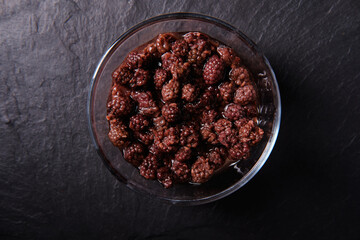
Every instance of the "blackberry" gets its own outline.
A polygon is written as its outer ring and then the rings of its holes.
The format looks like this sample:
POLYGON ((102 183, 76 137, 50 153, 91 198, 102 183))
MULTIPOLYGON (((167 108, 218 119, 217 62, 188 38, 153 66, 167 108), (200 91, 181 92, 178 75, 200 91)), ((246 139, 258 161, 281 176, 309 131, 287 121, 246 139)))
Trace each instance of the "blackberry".
POLYGON ((157 147, 157 144, 153 143, 154 144, 150 145, 149 150, 149 152, 153 154, 159 158, 163 157, 162 156, 162 150, 161 152, 160 148, 157 147))
POLYGON ((218 117, 218 113, 213 109, 209 109, 211 110, 204 110, 202 113, 201 118, 201 122, 204 123, 211 124, 211 123, 215 122, 216 118, 218 117))
POLYGON ((151 43, 150 45, 146 47, 146 48, 139 52, 135 51, 130 52, 124 61, 125 64, 129 69, 134 70, 142 68, 148 68, 155 59, 156 53, 151 46, 151 43))
POLYGON ((218 133, 218 139, 221 144, 228 148, 237 143, 238 141, 237 133, 235 129, 229 128, 227 128, 222 131, 223 132, 218 133))
POLYGON ((195 148, 198 146, 199 140, 198 142, 199 137, 198 128, 194 123, 190 124, 184 125, 181 127, 180 134, 180 143, 182 146, 186 146, 191 148, 195 148))
POLYGON ((235 90, 233 82, 224 82, 219 86, 219 90, 221 98, 225 103, 228 103, 232 101, 234 92, 235 90))
POLYGON ((225 65, 224 64, 223 60, 218 57, 219 56, 214 55, 209 58, 204 67, 203 73, 203 77, 205 81, 206 84, 211 85, 216 83, 222 80, 224 76, 225 65))
POLYGON ((232 49, 227 47, 222 46, 217 48, 217 51, 220 57, 225 63, 226 65, 231 66, 231 65, 234 61, 236 56, 233 50, 232 49))
POLYGON ((253 120, 248 120, 244 119, 235 123, 238 123, 236 124, 238 128, 239 134, 239 136, 242 142, 247 142, 249 141, 248 137, 250 136, 251 131, 255 128, 255 124, 253 120))
POLYGON ((239 136, 241 142, 248 143, 251 145, 255 145, 256 144, 262 139, 264 132, 261 128, 259 128, 253 120, 248 120, 250 121, 243 120, 237 124, 238 128, 238 132, 239 136))
POLYGON ((129 138, 129 134, 127 130, 127 127, 120 121, 116 119, 113 119, 109 121, 110 125, 110 129, 108 135, 109 138, 113 145, 117 147, 123 147, 128 144, 129 138))
POLYGON ((179 118, 180 112, 179 108, 177 103, 167 103, 163 105, 162 110, 162 114, 168 123, 169 122, 174 122, 179 118))
POLYGON ((156 156, 150 153, 144 160, 139 167, 140 173, 144 178, 149 179, 156 179, 157 177, 157 171, 159 164, 156 156))
POLYGON ((189 74, 191 65, 187 62, 184 62, 182 58, 174 54, 168 52, 168 53, 163 54, 161 58, 162 60, 162 66, 166 71, 170 71, 172 75, 173 79, 180 79, 184 78, 189 74))
POLYGON ((185 84, 182 89, 182 94, 181 98, 188 102, 193 102, 196 98, 198 93, 198 89, 192 84, 188 83, 190 84, 185 84))
POLYGON ((149 131, 145 132, 135 132, 136 137, 144 144, 147 145, 149 145, 153 143, 154 139, 153 129, 149 129, 149 131))
POLYGON ((158 52, 162 54, 166 52, 170 51, 171 47, 171 43, 175 41, 176 39, 176 38, 173 34, 169 33, 165 33, 163 34, 159 34, 159 35, 156 40, 156 45, 158 52))
POLYGON ((228 120, 224 119, 219 119, 216 123, 215 121, 214 128, 215 130, 218 134, 224 131, 224 130, 232 127, 232 123, 228 120))
POLYGON ((185 79, 188 75, 190 73, 191 67, 190 63, 187 62, 183 63, 179 62, 181 63, 175 64, 174 64, 170 70, 174 79, 185 79))
POLYGON ((214 173, 214 166, 213 166, 209 163, 209 159, 202 156, 198 158, 192 166, 191 169, 191 173, 192 181, 196 183, 203 183, 207 181, 211 178, 214 173))
POLYGON ((162 95, 162 99, 166 102, 175 100, 178 96, 180 87, 180 85, 179 81, 173 79, 168 82, 168 83, 163 85, 161 93, 162 95))
POLYGON ((218 137, 214 130, 214 126, 213 124, 209 124, 205 123, 207 124, 203 124, 200 130, 201 135, 203 140, 204 140, 209 143, 214 145, 217 144, 218 144, 218 137))
POLYGON ((172 171, 174 175, 174 179, 178 182, 182 183, 183 182, 187 182, 190 177, 190 170, 186 163, 179 162, 177 161, 173 161, 171 168, 172 171))
POLYGON ((220 148, 216 147, 216 148, 210 151, 208 155, 209 163, 214 166, 215 169, 217 169, 223 165, 225 161, 223 157, 224 154, 225 156, 225 151, 227 151, 223 148, 220 148))
POLYGON ((143 160, 145 150, 143 145, 139 143, 134 143, 130 145, 123 150, 124 158, 127 161, 133 165, 137 167, 140 165, 143 160))
POLYGON ((164 116, 161 116, 153 118, 153 123, 156 130, 163 130, 167 129, 168 125, 168 123, 165 119, 164 116))
POLYGON ((245 112, 244 108, 241 106, 233 103, 229 103, 225 108, 223 113, 224 117, 228 119, 229 120, 234 121, 244 117, 246 113, 245 112))
POLYGON ((208 108, 213 105, 215 105, 217 100, 219 96, 219 91, 218 89, 211 86, 206 89, 200 98, 198 105, 199 108, 203 107, 208 108))
POLYGON ((250 76, 248 70, 244 67, 240 66, 242 67, 233 68, 230 72, 230 78, 235 84, 239 86, 243 86, 249 82, 251 81, 250 78, 250 76))
POLYGON ((136 114, 138 115, 135 115, 130 118, 129 127, 131 129, 134 131, 141 131, 145 129, 146 129, 147 126, 149 126, 149 121, 147 117, 141 114, 136 114))
MULTIPOLYGON (((114 83, 111 88, 111 94, 112 96, 117 95, 123 94, 122 93, 123 91, 122 90, 124 87, 116 83, 114 83)), ((126 94, 127 96, 130 94, 126 94)))
POLYGON ((115 94, 117 95, 112 95, 111 99, 107 104, 108 114, 107 119, 110 120, 108 119, 116 118, 128 115, 132 112, 134 105, 132 100, 128 96, 124 95, 120 95, 120 93, 115 94))
POLYGON ((165 166, 160 168, 157 170, 157 178, 162 184, 165 188, 170 188, 173 184, 173 180, 171 172, 169 167, 165 166))
POLYGON ((178 39, 180 40, 176 40, 172 45, 172 52, 177 56, 181 57, 185 57, 187 54, 189 47, 186 41, 182 39, 178 39))
POLYGON ((212 51, 211 47, 209 45, 206 41, 202 39, 197 39, 199 40, 195 40, 190 43, 189 42, 190 49, 187 56, 187 61, 195 67, 195 68, 202 69, 204 61, 211 55, 212 51))
POLYGON ((170 127, 164 131, 162 136, 161 137, 161 133, 157 131, 155 135, 155 142, 161 151, 166 152, 170 152, 174 151, 178 148, 179 138, 179 132, 177 127, 170 127))
POLYGON ((154 77, 154 84, 156 89, 161 89, 164 83, 169 79, 169 75, 167 71, 166 70, 162 68, 157 68, 159 69, 156 69, 154 77))
POLYGON ((189 160, 191 158, 192 152, 191 148, 190 148, 186 146, 184 146, 179 149, 175 155, 175 161, 183 162, 189 160))
POLYGON ((140 57, 136 51, 131 51, 133 52, 130 52, 124 61, 128 68, 133 70, 138 68, 141 67, 141 63, 139 63, 140 57))
POLYGON ((186 33, 183 37, 186 42, 191 46, 193 46, 197 44, 198 40, 203 40, 201 41, 207 42, 209 38, 208 37, 208 36, 202 33, 198 32, 188 32, 190 33, 186 33))
POLYGON ((143 114, 147 116, 152 116, 159 112, 159 108, 157 106, 155 101, 153 100, 151 92, 147 91, 148 92, 132 92, 131 96, 138 104, 138 111, 143 114))
POLYGON ((129 82, 129 86, 132 88, 136 87, 140 87, 146 85, 149 80, 150 80, 151 76, 149 71, 140 68, 136 70, 135 69, 135 73, 133 77, 129 82))
POLYGON ((120 65, 112 74, 112 78, 114 82, 118 84, 123 85, 127 84, 133 77, 133 71, 126 65, 120 65))
POLYGON ((256 92, 253 86, 251 85, 246 85, 242 87, 239 87, 236 91, 234 98, 234 102, 241 105, 245 105, 249 103, 254 102, 256 99, 256 92))
POLYGON ((151 43, 149 44, 145 47, 143 51, 146 57, 151 56, 151 60, 155 62, 156 62, 157 59, 160 58, 161 54, 158 52, 157 48, 156 43, 151 43))
POLYGON ((162 66, 162 68, 167 71, 171 71, 171 70, 173 67, 173 65, 178 65, 183 63, 183 60, 179 57, 169 52, 166 53, 161 56, 162 66))
POLYGON ((263 137, 264 132, 262 128, 256 127, 250 134, 250 141, 251 139, 250 145, 255 145, 261 141, 263 137))
POLYGON ((249 158, 250 156, 250 148, 248 144, 246 143, 237 143, 229 149, 229 156, 231 160, 235 161, 239 160, 244 159, 244 160, 249 158))
POLYGON ((247 124, 249 120, 245 118, 244 118, 234 121, 234 125, 237 126, 235 127, 239 129, 240 128, 246 124, 247 124))

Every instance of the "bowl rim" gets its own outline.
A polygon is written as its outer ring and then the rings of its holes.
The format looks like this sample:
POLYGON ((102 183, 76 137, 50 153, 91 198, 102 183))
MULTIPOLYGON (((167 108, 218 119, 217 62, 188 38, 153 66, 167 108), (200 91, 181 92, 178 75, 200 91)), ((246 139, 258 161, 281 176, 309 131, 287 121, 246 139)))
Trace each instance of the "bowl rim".
POLYGON ((168 13, 149 18, 137 24, 130 28, 118 37, 110 47, 106 51, 98 62, 91 80, 88 94, 87 105, 87 116, 89 133, 94 146, 98 154, 101 158, 104 164, 113 175, 120 181, 124 183, 129 188, 148 197, 152 197, 168 203, 187 206, 204 204, 218 200, 227 196, 238 190, 253 178, 266 162, 273 149, 279 133, 281 118, 281 100, 279 88, 276 76, 268 60, 258 48, 254 42, 238 29, 226 22, 217 18, 203 14, 186 12, 177 12, 173 13, 168 13), (96 85, 96 80, 98 75, 104 67, 112 53, 116 50, 118 44, 134 33, 150 24, 167 20, 168 19, 191 19, 205 21, 219 26, 233 32, 243 38, 252 50, 261 56, 265 64, 268 68, 273 81, 273 86, 277 94, 276 98, 277 104, 275 108, 271 139, 267 143, 259 158, 250 170, 237 182, 224 190, 213 195, 197 199, 182 200, 163 197, 140 190, 128 183, 126 179, 122 175, 117 172, 105 155, 98 142, 93 125, 93 110, 92 106, 93 98, 93 91, 96 85))

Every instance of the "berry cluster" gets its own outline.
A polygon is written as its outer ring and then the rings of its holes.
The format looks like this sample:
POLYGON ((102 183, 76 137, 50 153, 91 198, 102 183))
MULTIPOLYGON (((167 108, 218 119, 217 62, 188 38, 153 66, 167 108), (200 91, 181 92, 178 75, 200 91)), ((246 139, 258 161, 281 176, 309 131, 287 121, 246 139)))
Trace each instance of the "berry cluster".
POLYGON ((176 33, 167 33, 161 34, 143 48, 130 52, 123 62, 112 74, 113 83, 107 105, 107 117, 110 129, 108 135, 111 142, 123 151, 124 159, 138 168, 141 175, 147 179, 157 179, 166 189, 176 183, 192 182, 203 183, 209 180, 225 162, 249 159, 251 147, 262 141, 264 131, 257 126, 257 110, 256 105, 257 95, 252 79, 251 74, 231 48, 221 45, 215 40, 204 34, 197 32, 190 32, 183 35, 176 33))

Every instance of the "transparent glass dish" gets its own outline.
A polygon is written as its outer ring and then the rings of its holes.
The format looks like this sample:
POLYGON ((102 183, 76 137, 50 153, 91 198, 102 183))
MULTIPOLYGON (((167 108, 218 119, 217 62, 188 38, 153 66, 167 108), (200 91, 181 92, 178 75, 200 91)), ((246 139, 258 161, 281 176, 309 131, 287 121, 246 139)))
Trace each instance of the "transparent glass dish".
POLYGON ((107 167, 116 178, 131 189, 174 204, 187 205, 196 205, 211 202, 227 196, 245 185, 261 168, 271 153, 279 131, 281 111, 280 95, 275 75, 268 61, 252 41, 234 27, 220 20, 204 15, 189 13, 175 13, 158 16, 145 21, 133 27, 119 37, 103 56, 98 64, 91 81, 87 108, 90 134, 96 149, 107 167), (198 31, 206 34, 233 48, 242 59, 254 76, 259 96, 259 113, 258 124, 265 130, 264 139, 253 150, 250 159, 233 164, 221 173, 216 175, 209 181, 201 185, 189 184, 175 184, 171 189, 166 189, 157 181, 147 180, 140 175, 137 169, 124 160, 119 149, 113 146, 107 136, 109 127, 106 118, 106 103, 112 81, 111 74, 131 50, 151 40, 160 33, 171 32, 188 32, 190 31, 198 31))

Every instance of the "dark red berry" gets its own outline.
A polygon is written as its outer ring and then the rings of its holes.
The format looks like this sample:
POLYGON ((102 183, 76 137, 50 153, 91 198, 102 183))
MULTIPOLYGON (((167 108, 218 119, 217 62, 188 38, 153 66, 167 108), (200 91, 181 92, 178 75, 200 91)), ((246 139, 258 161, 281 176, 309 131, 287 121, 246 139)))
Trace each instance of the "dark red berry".
POLYGON ((234 61, 236 57, 236 56, 233 50, 232 49, 227 47, 222 46, 217 48, 217 52, 219 53, 220 57, 226 64, 226 65, 231 66, 231 65, 234 61))
POLYGON ((129 66, 125 65, 122 65, 118 67, 112 74, 113 81, 118 84, 123 85, 127 84, 133 77, 134 73, 133 74, 133 70, 130 69, 129 66))
POLYGON ((144 160, 139 167, 140 172, 140 176, 141 175, 147 179, 156 179, 157 175, 157 169, 159 165, 158 161, 156 156, 150 153, 144 160))
POLYGON ((173 79, 168 82, 168 83, 163 85, 161 93, 162 95, 162 99, 166 102, 175 100, 178 96, 180 88, 180 84, 179 81, 173 79))
POLYGON ((218 117, 218 113, 213 109, 209 109, 211 110, 204 110, 202 113, 201 117, 201 121, 202 123, 206 123, 210 124, 215 122, 216 118, 218 117))
POLYGON ((156 40, 156 46, 158 51, 162 54, 166 52, 170 51, 171 47, 171 43, 175 41, 176 39, 174 35, 170 33, 165 33, 163 34, 159 34, 159 35, 156 40))
POLYGON ((204 67, 203 73, 203 77, 205 81, 206 84, 210 85, 214 84, 218 82, 224 78, 224 74, 225 66, 223 60, 221 60, 218 56, 214 55, 209 58, 204 67))
POLYGON ((214 128, 215 130, 218 134, 224 131, 224 130, 232 127, 232 123, 228 120, 224 119, 220 119, 214 124, 214 128))
POLYGON ((175 160, 181 162, 183 162, 189 160, 191 158, 192 152, 191 148, 190 148, 186 146, 184 146, 179 149, 175 155, 175 160))
POLYGON ((169 167, 165 166, 160 168, 157 171, 157 176, 158 180, 162 183, 165 188, 170 188, 173 184, 173 180, 171 172, 169 167))
POLYGON ((182 94, 181 98, 188 102, 192 102, 196 99, 198 92, 198 91, 197 87, 192 84, 188 83, 190 84, 185 84, 182 89, 182 94))
POLYGON ((114 95, 112 95, 110 100, 107 104, 108 114, 107 118, 109 119, 116 118, 128 115, 132 112, 134 105, 134 104, 130 97, 126 95, 119 92, 118 92, 114 95))
POLYGON ((256 92, 253 86, 251 85, 246 85, 242 87, 239 87, 236 91, 234 98, 234 102, 241 105, 245 105, 249 103, 254 102, 256 99, 256 92))
POLYGON ((139 68, 141 69, 136 69, 133 77, 129 82, 129 86, 133 88, 136 87, 140 87, 145 85, 150 79, 151 78, 150 73, 148 70, 146 70, 139 68))
POLYGON ((169 78, 169 73, 165 70, 161 68, 159 68, 155 71, 154 80, 154 84, 156 89, 161 89, 164 84, 169 78))
POLYGON ((113 119, 109 121, 110 129, 108 135, 109 138, 112 143, 117 147, 123 147, 128 143, 129 139, 129 134, 125 125, 120 121, 116 119, 113 119))
POLYGON ((165 119, 164 116, 161 116, 153 118, 153 123, 156 130, 164 130, 168 128, 168 123, 165 119))
POLYGON ((242 67, 233 68, 230 72, 230 78, 235 84, 239 86, 243 86, 249 82, 250 82, 250 76, 247 69, 245 67, 241 66, 242 67))
POLYGON ((154 139, 153 129, 149 129, 149 131, 145 132, 135 132, 136 138, 137 136, 139 140, 146 145, 149 145, 153 143, 154 139))
POLYGON ((144 154, 145 150, 143 145, 139 143, 133 143, 124 149, 123 154, 124 152, 124 159, 136 167, 140 165, 144 158, 144 154))
POLYGON ((161 151, 165 152, 169 152, 174 151, 178 148, 179 138, 179 132, 177 127, 171 127, 163 131, 156 131, 155 134, 155 142, 161 151))
POLYGON ((175 180, 179 182, 187 182, 190 177, 190 170, 187 164, 181 162, 175 161, 173 161, 171 169, 173 171, 175 180))
POLYGON ((159 109, 156 103, 153 99, 151 92, 147 91, 149 92, 132 92, 131 96, 138 104, 138 108, 139 112, 147 116, 152 116, 159 112, 159 109))
POLYGON ((192 148, 193 148, 197 147, 199 143, 198 138, 199 140, 199 132, 198 127, 194 124, 196 123, 192 123, 190 124, 184 125, 181 127, 180 134, 180 143, 182 146, 186 146, 192 148))
POLYGON ((209 159, 201 156, 201 157, 198 158, 192 166, 191 169, 191 173, 192 181, 196 183, 203 183, 209 180, 212 176, 214 172, 215 167, 209 163, 209 159))
POLYGON ((231 160, 235 161, 243 159, 248 159, 250 155, 250 148, 248 144, 246 143, 237 143, 229 149, 229 156, 231 160))
POLYGON ((234 86, 233 82, 223 82, 219 87, 220 97, 221 95, 222 100, 226 103, 228 103, 232 101, 235 89, 234 86))
POLYGON ((177 56, 181 57, 185 57, 187 55, 189 47, 185 40, 181 39, 177 40, 172 44, 172 52, 177 56))
POLYGON ((235 144, 239 141, 238 139, 237 132, 235 129, 229 128, 227 128, 223 131, 219 133, 218 134, 218 139, 221 144, 228 148, 235 144))
POLYGON ((237 125, 239 137, 241 142, 248 143, 251 145, 255 145, 256 144, 262 139, 264 132, 261 128, 259 128, 253 120, 244 120, 237 122, 237 125))
POLYGON ((239 119, 245 116, 246 113, 243 107, 239 105, 233 103, 229 103, 225 108, 223 113, 224 117, 228 119, 229 120, 234 121, 239 119))
POLYGON ((162 114, 167 122, 174 122, 179 118, 180 112, 179 108, 177 103, 166 103, 162 108, 162 114))
POLYGON ((223 165, 225 161, 223 155, 225 155, 225 148, 221 147, 222 148, 216 147, 210 151, 208 155, 209 163, 214 166, 215 169, 217 169, 223 165))
POLYGON ((149 121, 147 117, 141 114, 136 114, 138 115, 135 115, 130 118, 129 127, 131 129, 134 131, 141 131, 145 129, 146 129, 147 126, 149 126, 149 121))

